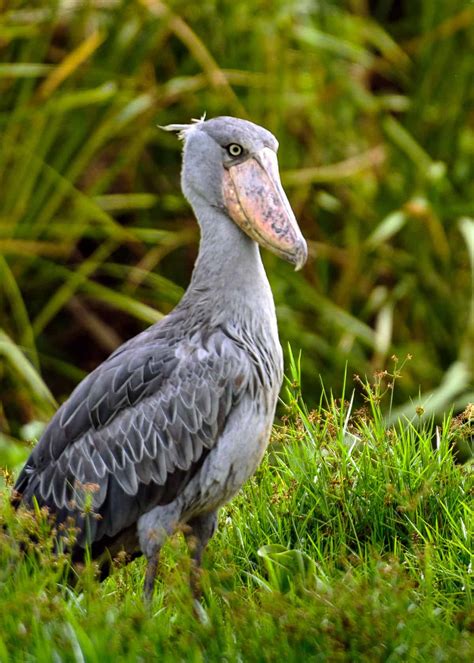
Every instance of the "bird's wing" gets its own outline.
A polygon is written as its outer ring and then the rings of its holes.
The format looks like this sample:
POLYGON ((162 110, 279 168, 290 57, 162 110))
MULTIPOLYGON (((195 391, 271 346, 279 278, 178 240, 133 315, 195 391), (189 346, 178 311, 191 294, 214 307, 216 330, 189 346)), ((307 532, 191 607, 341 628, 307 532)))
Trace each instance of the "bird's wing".
POLYGON ((145 511, 157 504, 171 501, 189 480, 219 437, 230 411, 248 387, 252 375, 245 353, 219 329, 210 334, 197 333, 174 344, 169 342, 127 346, 96 369, 81 383, 54 416, 27 462, 16 483, 13 501, 31 503, 34 496, 40 505, 45 505, 63 521, 73 512, 90 508, 101 516, 93 525, 92 541, 104 535, 112 536, 130 525, 145 511))

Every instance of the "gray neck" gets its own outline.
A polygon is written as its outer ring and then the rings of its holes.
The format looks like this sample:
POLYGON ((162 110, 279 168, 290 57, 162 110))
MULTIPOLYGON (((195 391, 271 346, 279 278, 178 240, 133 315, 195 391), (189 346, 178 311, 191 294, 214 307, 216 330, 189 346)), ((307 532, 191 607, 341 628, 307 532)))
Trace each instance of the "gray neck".
POLYGON ((260 313, 275 317, 273 298, 261 258, 258 245, 246 235, 238 227, 223 211, 210 206, 206 201, 193 201, 193 207, 201 228, 201 238, 199 252, 189 287, 185 296, 189 303, 204 298, 208 306, 217 313, 233 315, 237 311, 253 311, 258 318, 260 313))

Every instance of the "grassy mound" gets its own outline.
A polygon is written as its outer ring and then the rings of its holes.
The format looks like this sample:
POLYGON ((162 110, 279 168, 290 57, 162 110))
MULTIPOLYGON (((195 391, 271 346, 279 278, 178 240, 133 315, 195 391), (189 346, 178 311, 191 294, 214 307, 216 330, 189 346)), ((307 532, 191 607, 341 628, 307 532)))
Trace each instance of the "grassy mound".
POLYGON ((328 397, 317 411, 308 411, 300 395, 296 366, 287 390, 287 414, 281 425, 275 427, 272 442, 262 466, 238 497, 221 512, 219 531, 207 550, 203 579, 204 595, 200 620, 195 616, 188 586, 189 560, 181 535, 173 538, 164 549, 161 576, 150 612, 142 604, 143 559, 126 566, 120 565, 103 585, 97 582, 93 563, 80 570, 78 585, 73 591, 63 583, 68 558, 52 556, 47 514, 12 514, 5 502, 1 518, 9 524, 11 534, 0 534, 0 659, 51 661, 183 660, 273 661, 277 660, 386 661, 469 661, 474 655, 471 571, 472 476, 469 465, 456 464, 451 442, 459 426, 448 421, 436 429, 401 420, 387 428, 381 415, 379 386, 365 385, 366 407, 354 413, 349 402, 328 397), (19 550, 18 540, 26 541, 33 530, 39 541, 26 553, 19 550))

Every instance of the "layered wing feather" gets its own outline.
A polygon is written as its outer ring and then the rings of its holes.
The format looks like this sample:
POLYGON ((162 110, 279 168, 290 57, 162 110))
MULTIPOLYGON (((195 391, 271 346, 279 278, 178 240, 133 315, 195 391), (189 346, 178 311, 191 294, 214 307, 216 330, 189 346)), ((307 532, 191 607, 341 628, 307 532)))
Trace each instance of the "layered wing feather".
POLYGON ((218 439, 231 409, 240 399, 251 381, 251 370, 245 354, 222 330, 205 333, 201 331, 177 340, 140 337, 120 349, 82 382, 54 416, 27 462, 16 484, 14 502, 31 504, 34 498, 54 512, 59 523, 73 515, 82 532, 81 545, 85 543, 84 513, 91 510, 99 516, 88 521, 87 540, 90 544, 104 537, 113 537, 134 523, 140 515, 154 506, 172 501, 194 474, 218 439))

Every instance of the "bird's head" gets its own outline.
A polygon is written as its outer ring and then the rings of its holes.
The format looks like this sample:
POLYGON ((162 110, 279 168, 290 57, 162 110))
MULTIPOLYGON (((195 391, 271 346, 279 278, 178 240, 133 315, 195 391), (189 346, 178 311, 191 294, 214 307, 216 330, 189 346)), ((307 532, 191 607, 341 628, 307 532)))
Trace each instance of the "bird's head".
POLYGON ((191 202, 201 199, 211 206, 222 210, 251 238, 274 253, 293 264, 299 270, 307 259, 307 247, 280 181, 277 156, 278 142, 268 130, 248 121, 231 117, 218 117, 207 121, 201 120, 188 125, 169 125, 162 128, 172 131, 179 131, 184 143, 182 186, 184 194, 191 202))

